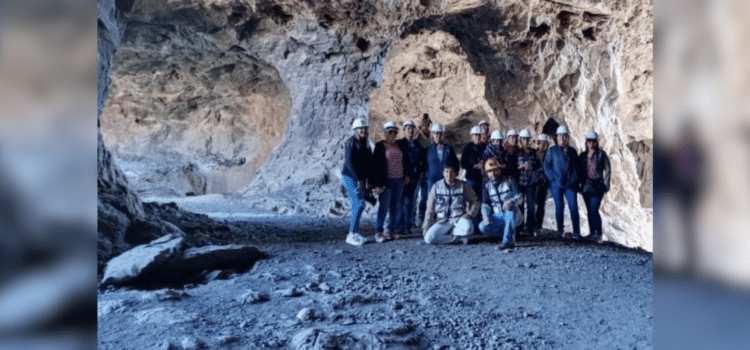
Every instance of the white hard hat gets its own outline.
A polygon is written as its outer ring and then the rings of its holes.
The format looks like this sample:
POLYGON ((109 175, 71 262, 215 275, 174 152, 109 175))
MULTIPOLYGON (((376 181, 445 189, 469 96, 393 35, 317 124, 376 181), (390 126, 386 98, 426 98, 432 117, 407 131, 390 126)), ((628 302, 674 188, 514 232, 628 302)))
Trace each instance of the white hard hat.
POLYGON ((488 120, 484 119, 482 120, 476 125, 480 126, 484 124, 490 124, 488 120))
POLYGON ((543 133, 539 135, 537 139, 539 140, 537 141, 549 142, 549 136, 546 134, 543 133))
POLYGON ((445 129, 443 125, 438 123, 436 123, 432 125, 430 131, 433 132, 445 132, 445 129))
POLYGON ((389 129, 394 129, 398 130, 398 128, 397 124, 393 121, 387 121, 383 126, 383 130, 385 131, 389 129))
POLYGON ((410 125, 416 127, 416 122, 412 119, 408 119, 410 120, 407 120, 403 123, 402 128, 406 128, 405 127, 410 125))
POLYGON ((591 130, 586 134, 586 140, 596 140, 598 139, 598 135, 595 131, 591 130))
POLYGON ((501 140, 503 139, 503 135, 501 131, 498 128, 491 133, 490 140, 501 140))
POLYGON ((518 134, 518 132, 514 129, 512 128, 507 132, 506 137, 514 136, 517 136, 518 134))
POLYGON ((564 125, 560 125, 557 129, 556 132, 556 134, 568 134, 569 132, 568 128, 564 125))
POLYGON ((524 129, 519 133, 519 137, 524 138, 529 138, 531 137, 531 133, 528 129, 524 129))
POLYGON ((365 128, 369 127, 368 121, 366 119, 362 118, 358 118, 356 119, 355 119, 352 125, 352 130, 354 130, 358 128, 365 128))
POLYGON ((480 126, 475 126, 471 128, 470 135, 478 134, 482 134, 482 131, 480 126))

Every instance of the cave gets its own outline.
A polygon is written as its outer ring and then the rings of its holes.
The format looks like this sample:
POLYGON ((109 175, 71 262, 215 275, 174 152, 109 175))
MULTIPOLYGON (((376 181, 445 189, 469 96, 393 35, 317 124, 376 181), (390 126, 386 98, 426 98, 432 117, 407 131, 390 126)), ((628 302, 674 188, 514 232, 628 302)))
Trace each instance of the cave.
MULTIPOLYGON (((99 0, 98 183, 98 276, 106 264, 133 251, 167 245, 158 261, 173 271, 191 256, 200 272, 188 284, 147 294, 132 290, 100 290, 100 345, 117 348, 125 338, 138 347, 215 347, 232 343, 241 348, 448 348, 450 344, 470 344, 476 348, 518 346, 526 348, 611 348, 625 344, 649 348, 652 281, 652 238, 648 159, 652 150, 652 48, 650 44, 651 12, 638 10, 650 3, 580 2, 574 5, 556 2, 492 1, 269 1, 249 2, 168 1, 140 2, 99 0), (381 125, 388 120, 401 122, 426 116, 447 126, 446 141, 459 148, 468 142, 470 127, 487 118, 492 129, 528 128, 535 134, 553 134, 558 124, 570 127, 573 146, 580 150, 587 130, 595 128, 612 163, 613 184, 601 207, 607 242, 577 242, 561 237, 524 238, 524 247, 511 253, 498 252, 491 237, 476 237, 474 246, 429 247, 415 237, 362 247, 345 244, 350 203, 340 179, 345 143, 355 118, 368 118, 373 142, 382 139, 381 125), (455 316, 483 314, 490 329, 500 329, 499 322, 557 322, 577 311, 583 327, 568 327, 573 336, 533 325, 542 335, 519 344, 529 333, 515 329, 503 330, 500 337, 472 336, 455 316), (269 257, 248 271, 205 265, 196 250, 216 251, 235 244, 260 246, 269 257), (542 308, 499 310, 490 314, 471 298, 486 292, 494 298, 527 297, 542 308), (581 341, 580 329, 610 332, 607 322, 640 322, 621 331, 622 344, 603 338, 581 341), (590 318, 590 299, 605 300, 608 308, 590 318), (432 260, 448 251, 450 274, 432 260), (153 340, 164 325, 180 338, 153 340), (564 283, 579 294, 549 296, 564 283), (533 292, 510 285, 544 280, 533 292), (178 323, 200 319, 205 326, 189 328, 178 323), (613 300, 606 296, 626 287, 632 291, 613 300), (603 286, 589 292, 585 287, 595 281, 603 286), (219 335, 218 329, 237 329, 237 333, 219 335), (413 313, 427 318, 401 320, 413 313), (560 304, 574 306, 557 312, 560 304)), ((363 224, 366 236, 373 231, 371 206, 363 224)))

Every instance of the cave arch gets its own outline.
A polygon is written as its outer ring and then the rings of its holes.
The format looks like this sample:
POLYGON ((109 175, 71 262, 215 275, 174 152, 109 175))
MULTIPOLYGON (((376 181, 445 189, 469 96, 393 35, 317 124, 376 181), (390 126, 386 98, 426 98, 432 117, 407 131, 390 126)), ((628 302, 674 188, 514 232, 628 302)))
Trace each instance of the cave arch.
POLYGON ((239 50, 226 51, 216 48, 193 46, 176 49, 185 38, 174 32, 172 27, 131 22, 113 59, 112 79, 100 122, 105 145, 112 151, 136 191, 144 197, 175 197, 216 193, 231 193, 248 186, 260 166, 264 164, 271 151, 279 142, 286 126, 291 106, 290 92, 273 66, 259 58, 239 50), (152 42, 153 36, 162 38, 160 45, 141 45, 143 41, 152 42))

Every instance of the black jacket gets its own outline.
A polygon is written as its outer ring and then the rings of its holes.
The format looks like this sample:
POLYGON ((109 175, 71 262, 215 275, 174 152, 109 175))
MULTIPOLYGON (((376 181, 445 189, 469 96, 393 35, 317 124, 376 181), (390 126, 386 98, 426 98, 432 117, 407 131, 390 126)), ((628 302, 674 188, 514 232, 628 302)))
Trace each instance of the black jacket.
MULTIPOLYGON (((596 178, 600 180, 604 186, 603 190, 606 192, 610 189, 611 170, 610 163, 607 155, 602 149, 597 149, 594 153, 593 157, 595 162, 595 170, 596 178)), ((588 158, 587 151, 584 151, 579 154, 579 159, 578 163, 579 167, 579 178, 581 181, 581 186, 583 186, 588 178, 587 159, 588 158)))
POLYGON ((415 181, 423 174, 427 171, 426 148, 417 140, 415 140, 411 143, 407 140, 403 138, 396 141, 402 151, 408 154, 412 166, 410 178, 415 181))
POLYGON ((357 140, 356 136, 352 136, 345 142, 345 159, 342 174, 349 176, 355 179, 355 181, 365 181, 370 179, 372 172, 373 155, 368 145, 368 140, 357 140))
POLYGON ((462 152, 461 161, 461 167, 466 170, 465 179, 480 182, 482 181, 482 170, 474 168, 474 165, 481 162, 487 144, 481 143, 477 145, 471 142, 465 146, 462 152))

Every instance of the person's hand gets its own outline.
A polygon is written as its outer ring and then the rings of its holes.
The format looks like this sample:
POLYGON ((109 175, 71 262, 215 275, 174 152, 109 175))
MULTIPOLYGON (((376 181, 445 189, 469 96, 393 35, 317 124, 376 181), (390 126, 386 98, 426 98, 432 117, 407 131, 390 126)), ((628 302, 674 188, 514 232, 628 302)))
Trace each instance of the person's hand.
POLYGON ((408 185, 411 181, 411 179, 409 178, 410 177, 405 175, 404 178, 404 185, 408 185))
POLYGON ((510 209, 512 204, 511 202, 505 202, 502 207, 503 210, 506 211, 510 209))
POLYGON ((374 187, 372 191, 374 196, 378 196, 383 192, 384 188, 382 187, 374 187))
POLYGON ((489 226, 490 224, 490 223, 489 219, 485 218, 483 221, 483 225, 485 226, 489 226))
POLYGON ((467 213, 464 213, 462 216, 462 218, 469 219, 472 217, 467 213))

